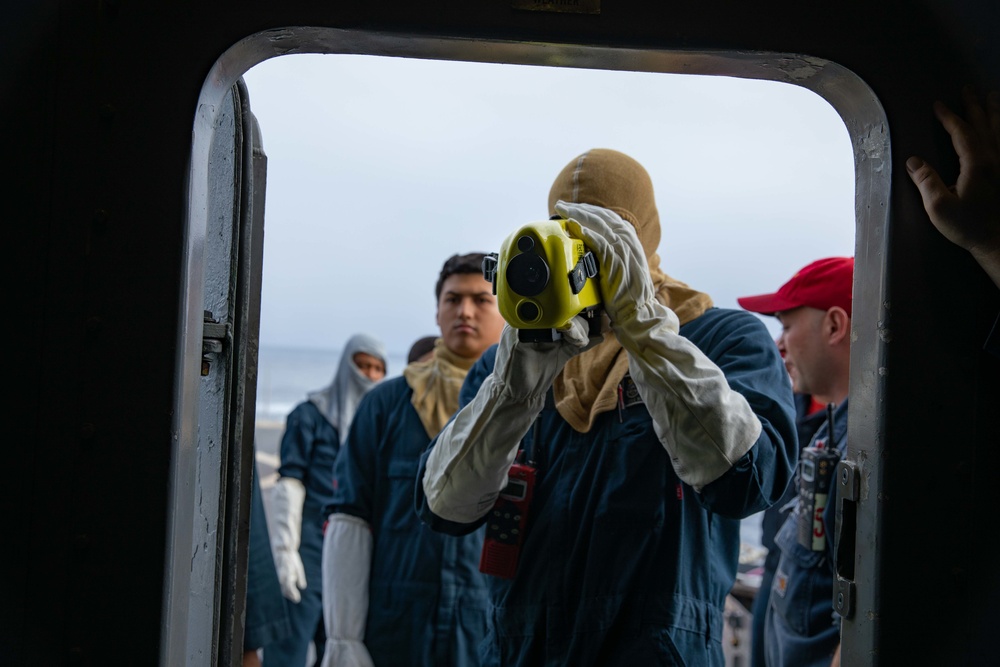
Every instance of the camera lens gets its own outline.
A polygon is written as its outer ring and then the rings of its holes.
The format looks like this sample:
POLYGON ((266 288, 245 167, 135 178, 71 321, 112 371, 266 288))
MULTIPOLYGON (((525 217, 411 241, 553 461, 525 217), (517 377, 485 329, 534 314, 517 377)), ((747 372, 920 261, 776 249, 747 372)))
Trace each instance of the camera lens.
POLYGON ((525 301, 518 305, 517 310, 518 317, 525 322, 534 322, 540 315, 540 311, 537 305, 529 301, 525 301))
POLYGON ((540 294, 545 288, 549 281, 549 267, 541 257, 532 253, 522 253, 511 259, 507 265, 505 275, 508 286, 516 293, 525 296, 534 296, 540 294))
POLYGON ((530 236, 524 235, 519 237, 517 241, 517 247, 522 253, 530 251, 534 246, 534 240, 530 236))

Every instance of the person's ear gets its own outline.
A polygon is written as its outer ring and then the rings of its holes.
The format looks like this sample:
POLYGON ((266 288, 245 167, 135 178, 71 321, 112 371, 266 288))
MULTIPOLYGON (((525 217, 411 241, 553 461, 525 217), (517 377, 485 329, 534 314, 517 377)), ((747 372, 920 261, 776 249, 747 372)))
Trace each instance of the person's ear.
POLYGON ((828 309, 826 316, 826 331, 830 344, 838 344, 845 340, 849 340, 851 319, 845 310, 837 305, 828 309))

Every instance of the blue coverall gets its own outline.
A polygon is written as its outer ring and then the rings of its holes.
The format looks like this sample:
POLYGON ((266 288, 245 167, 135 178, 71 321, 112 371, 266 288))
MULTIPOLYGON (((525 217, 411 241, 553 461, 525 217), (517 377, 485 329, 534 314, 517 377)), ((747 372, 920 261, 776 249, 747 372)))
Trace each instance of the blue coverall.
MULTIPOLYGON (((798 526, 801 507, 798 500, 774 538, 781 555, 772 583, 765 625, 765 654, 768 667, 828 667, 839 641, 840 619, 833 606, 835 509, 836 505, 836 478, 831 474, 827 502, 823 516, 826 538, 824 551, 815 551, 798 541, 798 526)), ((835 409, 833 447, 843 456, 847 443, 848 399, 835 409)), ((829 442, 829 424, 825 421, 816 432, 810 446, 818 441, 829 442)))
MULTIPOLYGON (((778 565, 780 552, 775 543, 775 537, 791 510, 792 501, 798 493, 793 482, 787 487, 785 492, 776 504, 764 511, 761 524, 761 543, 768 551, 765 561, 761 582, 752 604, 751 667, 766 667, 764 646, 765 642, 765 622, 773 577, 778 565)), ((800 447, 808 446, 814 434, 825 418, 825 411, 820 411, 809 414, 808 409, 813 400, 810 395, 794 394, 797 417, 797 440, 800 447)))
MULTIPOLYGON (((678 478, 654 429, 652 419, 630 381, 623 383, 622 408, 599 415, 589 433, 576 433, 548 402, 523 443, 539 470, 518 570, 513 581, 491 577, 492 620, 490 640, 484 644, 481 665, 605 667, 644 665, 723 666, 722 638, 724 601, 734 583, 738 563, 741 519, 762 510, 781 497, 791 474, 796 453, 795 418, 791 388, 776 346, 761 321, 745 311, 713 308, 681 327, 679 332, 703 351, 724 373, 731 387, 745 396, 764 428, 755 444, 729 471, 697 493, 678 478)), ((475 529, 484 521, 458 525, 431 513, 420 484, 430 447, 417 474, 417 508, 422 518, 436 529, 457 535, 475 529)), ((494 366, 496 347, 487 351, 466 377, 461 403, 467 405, 494 366)))
POLYGON ((290 634, 291 628, 287 609, 288 603, 282 595, 271 550, 265 510, 259 479, 257 464, 255 459, 253 468, 248 557, 246 605, 244 629, 244 651, 259 649, 283 636, 290 634))
POLYGON ((325 645, 325 634, 322 619, 322 560, 323 528, 326 517, 324 509, 332 498, 334 461, 340 448, 338 432, 312 402, 304 401, 295 407, 286 419, 286 427, 280 445, 280 459, 279 476, 299 479, 305 487, 306 493, 303 509, 299 552, 306 575, 307 587, 301 591, 301 600, 297 603, 286 601, 292 628, 291 634, 280 640, 266 645, 263 650, 265 667, 297 667, 305 665, 310 639, 315 642, 317 652, 321 658, 325 645))
POLYGON ((459 538, 438 534, 422 524, 413 509, 414 487, 419 460, 430 439, 411 401, 412 391, 403 376, 382 382, 362 400, 335 466, 336 491, 327 511, 350 514, 366 521, 373 531, 373 549, 369 589, 369 610, 364 641, 375 666, 478 667, 478 646, 485 636, 488 604, 486 577, 477 571, 484 533, 481 529, 459 538))

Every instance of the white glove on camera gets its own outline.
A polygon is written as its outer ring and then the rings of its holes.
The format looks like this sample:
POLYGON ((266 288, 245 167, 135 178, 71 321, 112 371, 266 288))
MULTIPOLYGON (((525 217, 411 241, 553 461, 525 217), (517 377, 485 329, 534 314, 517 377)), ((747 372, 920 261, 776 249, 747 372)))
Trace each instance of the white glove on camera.
POLYGON ((582 239, 598 260, 598 277, 602 298, 602 304, 613 325, 621 326, 636 315, 637 310, 645 307, 651 302, 655 302, 655 293, 644 252, 633 226, 611 210, 592 205, 559 201, 555 206, 556 211, 568 221, 567 228, 573 236, 582 239))
POLYGON ((299 552, 303 507, 306 494, 302 481, 292 477, 279 477, 271 491, 272 521, 271 544, 272 552, 283 596, 297 604, 301 599, 300 589, 305 589, 307 585, 304 569, 299 552))
POLYGON ((327 639, 321 667, 373 667, 373 661, 363 641, 369 605, 369 587, 373 540, 369 524, 362 519, 348 514, 334 513, 329 516, 324 538, 322 560, 322 590, 323 612, 327 639))
POLYGON ((554 208, 569 221, 566 227, 593 251, 598 260, 602 298, 617 337, 628 353, 630 373, 653 420, 658 437, 668 453, 678 477, 698 491, 728 471, 755 443, 762 429, 761 423, 744 397, 731 389, 721 369, 693 344, 678 333, 679 323, 675 312, 657 302, 644 252, 632 225, 610 210, 587 204, 572 204, 559 201, 554 208))
POLYGON ((506 485, 508 472, 515 458, 520 442, 543 407, 546 393, 554 380, 570 358, 603 339, 588 337, 588 325, 582 317, 574 317, 558 342, 528 343, 519 341, 516 329, 506 326, 501 336, 493 372, 485 379, 474 399, 442 430, 429 456, 422 483, 429 507, 434 514, 449 521, 471 523, 485 515, 493 505, 500 490, 506 485))

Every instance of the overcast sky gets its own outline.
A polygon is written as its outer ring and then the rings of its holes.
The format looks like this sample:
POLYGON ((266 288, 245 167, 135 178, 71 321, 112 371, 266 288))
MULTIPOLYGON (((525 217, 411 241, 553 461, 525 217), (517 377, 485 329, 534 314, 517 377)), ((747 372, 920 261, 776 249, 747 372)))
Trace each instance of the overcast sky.
MULTIPOLYGON (((646 167, 653 181, 662 226, 661 267, 667 273, 711 295, 718 306, 737 308, 736 297, 774 291, 803 265, 821 257, 854 254, 854 179, 852 153, 845 125, 830 105, 811 91, 785 84, 729 78, 446 62, 345 55, 291 55, 264 61, 245 74, 252 110, 259 121, 268 158, 261 335, 261 344, 337 350, 353 333, 368 332, 384 340, 390 352, 404 354, 415 339, 436 332, 434 286, 442 261, 455 252, 496 252, 504 238, 522 224, 547 218, 547 194, 553 178, 572 158, 593 147, 613 148, 631 155, 646 167)), ((764 318, 775 336, 779 328, 773 318, 764 318)))

